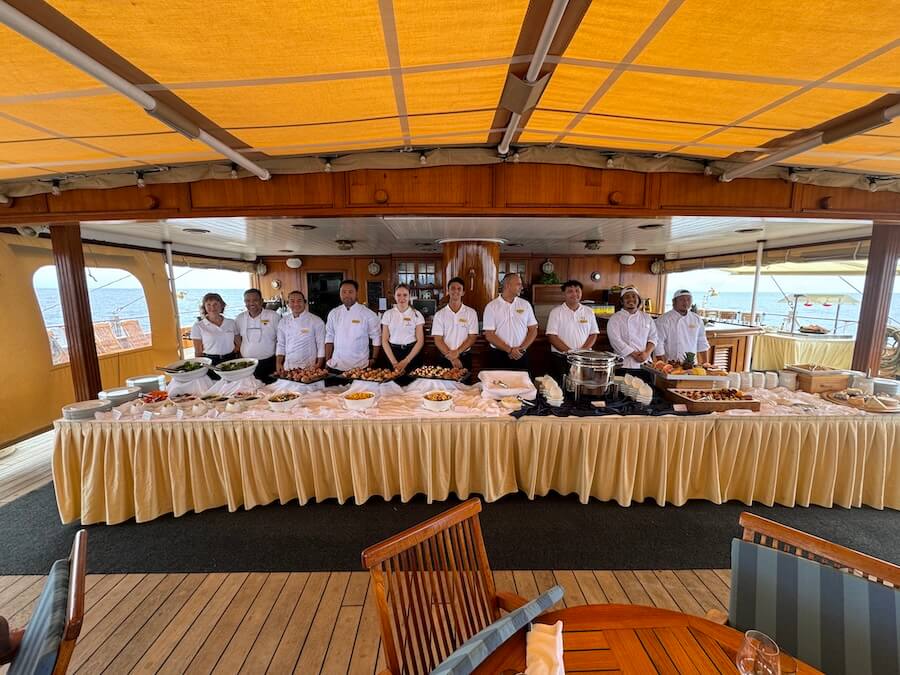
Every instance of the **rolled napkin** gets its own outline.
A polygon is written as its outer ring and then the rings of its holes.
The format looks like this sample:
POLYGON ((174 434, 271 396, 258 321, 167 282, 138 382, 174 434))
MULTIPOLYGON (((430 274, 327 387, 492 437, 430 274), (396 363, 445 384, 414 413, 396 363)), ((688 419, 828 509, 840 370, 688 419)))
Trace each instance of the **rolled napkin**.
POLYGON ((552 625, 537 623, 532 624, 532 628, 527 635, 525 675, 565 675, 563 660, 563 625, 561 620, 552 625))

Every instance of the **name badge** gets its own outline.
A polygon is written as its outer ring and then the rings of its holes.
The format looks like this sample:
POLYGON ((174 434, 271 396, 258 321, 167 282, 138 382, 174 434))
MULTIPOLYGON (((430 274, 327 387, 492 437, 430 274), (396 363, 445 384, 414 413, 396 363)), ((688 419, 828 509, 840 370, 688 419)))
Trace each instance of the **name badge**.
POLYGON ((406 322, 411 322, 411 318, 407 317, 403 317, 403 321, 406 322))
POLYGON ((579 323, 585 324, 588 323, 588 320, 583 318, 579 320, 579 323))
POLYGON ((301 328, 299 333, 306 334, 310 332, 308 328, 301 328))
POLYGON ((515 310, 517 314, 523 314, 525 310, 522 308, 520 308, 515 310))
POLYGON ((270 320, 261 320, 262 325, 264 325, 264 326, 269 324, 270 320))
POLYGON ((360 320, 356 319, 352 319, 351 322, 353 324, 360 324, 361 322, 360 320))
POLYGON ((467 323, 467 319, 463 318, 461 318, 457 321, 461 324, 466 325, 467 323))

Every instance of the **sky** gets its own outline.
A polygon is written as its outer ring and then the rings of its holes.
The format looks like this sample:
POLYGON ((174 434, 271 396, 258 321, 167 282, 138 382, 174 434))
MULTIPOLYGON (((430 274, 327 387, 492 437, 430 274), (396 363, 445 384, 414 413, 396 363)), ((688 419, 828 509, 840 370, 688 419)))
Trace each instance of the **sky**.
MULTIPOLYGON (((199 288, 204 289, 214 288, 219 289, 247 289, 249 282, 249 274, 222 270, 209 270, 175 266, 176 288, 181 289, 199 288)), ((88 287, 92 290, 101 286, 113 288, 141 288, 139 281, 133 276, 121 269, 96 268, 88 268, 88 287)), ((34 288, 56 288, 58 284, 54 266, 45 266, 36 271, 33 280, 34 288)))
MULTIPOLYGON (((779 293, 779 284, 785 293, 846 294, 861 293, 865 280, 865 276, 848 276, 844 277, 851 286, 836 276, 800 276, 786 275, 773 277, 764 275, 760 279, 759 292, 779 293)), ((754 275, 734 275, 724 270, 706 269, 680 273, 669 274, 667 282, 668 293, 682 287, 691 290, 695 298, 701 298, 712 288, 719 292, 741 292, 752 293, 754 275)))

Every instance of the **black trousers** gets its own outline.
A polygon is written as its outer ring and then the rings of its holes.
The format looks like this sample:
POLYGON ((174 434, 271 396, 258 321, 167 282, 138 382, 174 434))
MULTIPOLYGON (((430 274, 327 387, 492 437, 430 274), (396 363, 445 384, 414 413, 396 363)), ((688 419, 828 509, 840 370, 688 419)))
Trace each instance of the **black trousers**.
MULTIPOLYGON (((214 366, 225 361, 236 359, 240 356, 238 352, 233 352, 223 355, 219 355, 204 353, 200 355, 203 357, 208 358, 212 361, 212 365, 214 366)), ((220 379, 219 375, 212 370, 208 370, 208 374, 211 379, 216 380, 220 379)))
MULTIPOLYGON (((472 366, 471 368, 472 360, 471 351, 467 351, 459 355, 459 360, 465 369, 471 372, 472 366)), ((446 357, 442 356, 441 358, 443 363, 446 367, 453 367, 451 362, 446 357)))
MULTIPOLYGON (((406 358, 412 351, 416 343, 414 342, 407 345, 398 345, 390 342, 390 346, 395 358, 398 362, 406 358)), ((412 371, 420 365, 422 353, 421 350, 418 355, 411 361, 406 370, 407 373, 412 371)), ((386 365, 385 367, 391 368, 393 367, 385 353, 383 358, 386 365)))
POLYGON ((489 362, 491 369, 498 370, 520 370, 529 371, 529 361, 527 351, 519 360, 514 360, 510 358, 509 354, 498 349, 491 348, 490 353, 489 362))
POLYGON ((257 367, 254 373, 255 377, 267 385, 275 381, 274 375, 276 368, 276 358, 274 354, 273 356, 263 359, 259 359, 257 367))
POLYGON ((564 388, 565 378, 569 371, 569 366, 566 355, 551 351, 550 374, 559 383, 560 387, 564 388))

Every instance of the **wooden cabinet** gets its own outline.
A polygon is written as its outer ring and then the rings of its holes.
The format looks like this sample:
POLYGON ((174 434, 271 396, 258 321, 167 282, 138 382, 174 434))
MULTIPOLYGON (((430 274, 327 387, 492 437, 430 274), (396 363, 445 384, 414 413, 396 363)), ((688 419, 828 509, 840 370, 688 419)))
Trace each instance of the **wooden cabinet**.
POLYGON ((345 176, 346 184, 346 204, 350 207, 393 206, 482 207, 491 207, 492 195, 492 175, 490 166, 446 166, 420 169, 385 170, 361 170, 348 172, 345 176))
POLYGON ((585 207, 636 207, 644 205, 647 182, 647 174, 627 171, 599 169, 562 165, 524 164, 508 164, 497 168, 500 190, 497 205, 509 207, 554 207, 558 208, 578 206, 585 207))
POLYGON ((900 193, 884 191, 872 193, 867 191, 830 188, 805 184, 800 187, 799 209, 804 212, 820 212, 840 214, 852 213, 857 214, 888 215, 895 218, 900 209, 900 193))
POLYGON ((47 207, 51 213, 69 213, 73 214, 96 213, 110 214, 147 211, 155 211, 172 212, 178 210, 182 186, 175 184, 154 184, 142 189, 127 187, 99 190, 64 191, 58 196, 47 196, 47 207))
POLYGON ((790 210, 791 206, 793 184, 781 180, 738 179, 728 183, 720 182, 717 177, 699 174, 672 173, 660 175, 659 198, 659 209, 673 209, 684 208, 694 212, 702 210, 716 209, 790 210))
POLYGON ((295 207, 318 208, 334 206, 333 174, 322 173, 292 175, 274 175, 267 182, 256 179, 234 180, 204 180, 190 184, 191 205, 195 209, 224 209, 242 207, 295 207))

